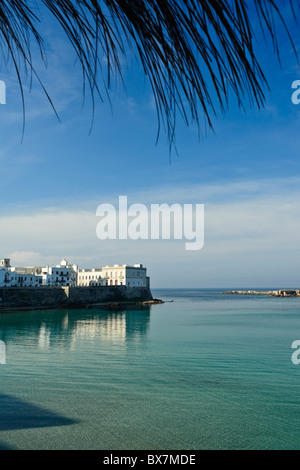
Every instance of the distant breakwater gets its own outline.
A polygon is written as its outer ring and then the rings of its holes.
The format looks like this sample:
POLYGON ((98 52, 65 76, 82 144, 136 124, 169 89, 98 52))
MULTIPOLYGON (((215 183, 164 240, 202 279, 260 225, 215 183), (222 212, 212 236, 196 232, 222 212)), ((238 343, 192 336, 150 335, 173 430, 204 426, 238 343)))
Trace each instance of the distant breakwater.
POLYGON ((13 309, 48 308, 73 307, 82 307, 92 305, 110 303, 130 303, 134 302, 145 303, 158 303, 159 301, 153 298, 151 291, 149 287, 104 286, 98 286, 96 287, 40 287, 36 288, 32 287, 8 287, 0 288, 0 312, 9 309, 13 309))
POLYGON ((275 297, 299 297, 300 295, 300 290, 290 289, 283 289, 279 290, 267 290, 269 291, 261 290, 242 290, 224 291, 223 294, 234 295, 265 295, 275 297))

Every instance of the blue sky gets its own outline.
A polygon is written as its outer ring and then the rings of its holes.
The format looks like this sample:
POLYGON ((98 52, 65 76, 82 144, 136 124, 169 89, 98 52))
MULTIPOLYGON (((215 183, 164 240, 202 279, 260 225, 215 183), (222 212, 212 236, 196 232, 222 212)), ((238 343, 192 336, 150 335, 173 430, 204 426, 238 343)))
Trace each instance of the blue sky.
POLYGON ((300 106, 292 105, 292 82, 300 78, 300 69, 286 37, 281 31, 282 64, 280 68, 270 46, 261 42, 258 47, 259 56, 270 85, 265 109, 260 111, 247 107, 246 114, 238 110, 233 101, 229 112, 214 121, 215 130, 199 142, 196 126, 187 127, 179 119, 177 125, 177 155, 173 153, 170 162, 166 135, 162 132, 159 142, 155 145, 157 124, 151 89, 133 58, 124 68, 126 91, 119 86, 111 92, 112 109, 107 100, 97 101, 94 124, 90 135, 91 107, 89 97, 82 109, 82 88, 80 71, 66 40, 53 23, 47 21, 44 26, 48 61, 47 69, 35 58, 37 69, 59 113, 61 124, 57 120, 38 83, 34 82, 31 92, 25 87, 26 113, 25 135, 22 142, 22 106, 17 81, 12 69, 1 69, 0 78, 6 82, 8 103, 0 106, 0 165, 1 171, 0 236, 1 256, 11 257, 13 265, 52 264, 65 257, 83 267, 101 266, 112 263, 131 264, 140 262, 147 266, 154 287, 299 287, 299 221, 300 169, 299 150, 300 106), (116 202, 119 195, 127 195, 130 203, 182 203, 205 204, 205 246, 199 253, 184 251, 184 242, 175 240, 101 241, 96 237, 96 209, 99 204, 116 202))

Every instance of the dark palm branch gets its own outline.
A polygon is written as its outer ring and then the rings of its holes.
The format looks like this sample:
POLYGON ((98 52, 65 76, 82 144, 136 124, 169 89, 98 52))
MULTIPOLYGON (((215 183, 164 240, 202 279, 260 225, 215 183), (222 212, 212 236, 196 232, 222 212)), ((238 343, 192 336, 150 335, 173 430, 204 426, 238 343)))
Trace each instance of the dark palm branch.
MULTIPOLYGON (((84 86, 88 85, 92 97, 109 89, 112 75, 122 77, 121 56, 131 51, 137 56, 152 87, 156 105, 159 130, 162 124, 166 129, 170 144, 173 145, 177 112, 183 116, 187 124, 194 120, 199 128, 203 118, 210 128, 214 125, 212 119, 219 108, 224 112, 227 108, 230 96, 234 95, 241 107, 247 102, 260 108, 265 103, 264 88, 268 83, 256 56, 253 18, 258 19, 262 32, 271 39, 275 52, 279 58, 279 49, 276 31, 279 23, 283 24, 293 46, 293 41, 280 8, 285 4, 284 0, 112 0, 41 0, 36 2, 24 0, 2 0, 0 4, 0 45, 4 58, 10 58, 13 62, 19 81, 24 106, 21 66, 39 79, 35 71, 31 53, 32 38, 38 43, 42 59, 46 60, 41 31, 40 6, 45 6, 58 22, 70 41, 81 64, 84 86), (100 86, 101 59, 104 55, 107 60, 107 75, 100 86), (250 17, 248 6, 255 10, 256 14, 250 17)), ((299 7, 299 0, 288 0, 287 4, 296 17, 295 7, 299 7)))

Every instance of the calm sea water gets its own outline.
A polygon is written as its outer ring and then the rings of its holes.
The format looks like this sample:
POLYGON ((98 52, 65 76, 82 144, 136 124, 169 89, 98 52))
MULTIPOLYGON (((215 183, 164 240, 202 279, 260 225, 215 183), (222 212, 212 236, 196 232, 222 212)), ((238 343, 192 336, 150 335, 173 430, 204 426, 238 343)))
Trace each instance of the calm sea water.
POLYGON ((220 290, 153 290, 153 295, 168 302, 146 308, 134 308, 118 310, 88 309, 16 312, 0 315, 0 339, 6 344, 6 364, 0 364, 0 449, 98 449, 107 450, 126 449, 130 450, 261 449, 300 449, 300 367, 291 363, 292 342, 300 338, 300 298, 277 298, 222 295, 220 290))

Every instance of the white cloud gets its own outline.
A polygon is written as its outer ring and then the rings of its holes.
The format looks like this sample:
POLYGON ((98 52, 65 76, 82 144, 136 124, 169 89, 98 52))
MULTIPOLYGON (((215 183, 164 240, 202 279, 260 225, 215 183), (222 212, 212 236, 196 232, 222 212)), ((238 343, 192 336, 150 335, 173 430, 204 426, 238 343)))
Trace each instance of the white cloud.
MULTIPOLYGON (((203 250, 196 252, 185 252, 185 240, 137 240, 99 240, 96 235, 96 225, 99 220, 96 216, 97 202, 86 203, 86 209, 71 208, 67 209, 56 208, 32 211, 31 213, 15 214, 0 216, 0 236, 1 256, 10 256, 14 265, 49 264, 56 264, 65 256, 72 263, 77 263, 82 267, 102 266, 108 264, 124 263, 128 264, 140 262, 148 267, 154 286, 162 285, 178 287, 196 286, 261 285, 282 284, 297 285, 299 268, 296 259, 299 244, 300 222, 298 207, 300 192, 295 189, 289 192, 289 188, 297 187, 297 179, 281 181, 250 182, 244 186, 245 190, 243 195, 242 183, 229 185, 201 188, 202 194, 210 195, 209 200, 205 207, 205 244, 203 250)), ((186 188, 169 188, 169 191, 163 190, 151 201, 150 193, 133 194, 128 203, 138 202, 146 204, 151 202, 170 203, 176 201, 183 201, 186 188)), ((188 204, 194 196, 194 203, 203 203, 198 199, 199 187, 190 187, 188 204)), ((105 199, 116 205, 118 195, 105 199)))

